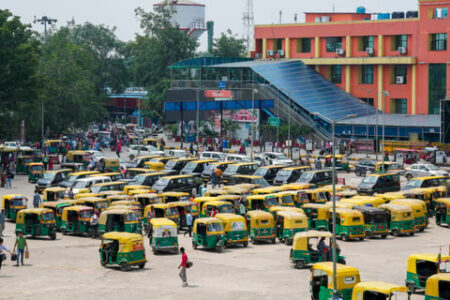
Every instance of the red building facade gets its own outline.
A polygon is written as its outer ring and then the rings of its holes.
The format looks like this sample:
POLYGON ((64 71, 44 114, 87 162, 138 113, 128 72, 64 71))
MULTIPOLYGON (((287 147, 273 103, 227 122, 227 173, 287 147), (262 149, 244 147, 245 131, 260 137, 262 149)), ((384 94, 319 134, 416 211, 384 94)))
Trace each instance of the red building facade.
POLYGON ((386 20, 386 14, 379 14, 377 19, 363 11, 356 13, 305 13, 305 23, 260 25, 255 26, 255 51, 250 54, 255 58, 268 59, 292 59, 301 60, 306 64, 312 66, 325 77, 346 91, 388 113, 427 114, 438 114, 440 100, 450 93, 450 55, 447 38, 450 33, 450 0, 419 0, 419 13, 411 12, 405 13, 393 13, 392 18, 386 20))

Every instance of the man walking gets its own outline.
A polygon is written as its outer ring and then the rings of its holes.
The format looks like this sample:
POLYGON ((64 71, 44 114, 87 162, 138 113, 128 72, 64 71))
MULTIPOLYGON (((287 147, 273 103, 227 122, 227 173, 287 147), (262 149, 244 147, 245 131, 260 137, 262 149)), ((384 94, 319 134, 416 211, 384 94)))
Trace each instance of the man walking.
POLYGON ((5 216, 2 210, 0 210, 0 238, 3 237, 3 232, 5 228, 5 216))
POLYGON ((0 270, 2 266, 2 262, 7 259, 5 253, 4 255, 4 251, 6 251, 10 253, 12 256, 12 252, 9 249, 4 246, 3 245, 3 240, 4 239, 0 238, 0 270))
POLYGON ((191 213, 192 212, 187 212, 186 217, 185 215, 186 221, 186 225, 188 229, 187 230, 184 234, 185 236, 187 232, 188 233, 190 238, 192 235, 192 229, 193 221, 193 217, 191 213))
POLYGON ((187 265, 188 259, 187 255, 186 255, 184 247, 182 247, 181 246, 180 251, 182 255, 182 259, 180 264, 178 267, 179 270, 181 267, 181 270, 179 274, 179 276, 183 282, 182 287, 186 287, 188 286, 186 272, 187 265))
POLYGON ((18 236, 17 236, 15 244, 13 250, 14 253, 17 246, 17 262, 16 266, 19 266, 19 261, 20 259, 21 265, 24 265, 24 254, 25 250, 28 251, 28 247, 26 239, 23 235, 23 232, 20 230, 17 231, 18 236))
POLYGON ((98 222, 98 217, 96 213, 97 212, 94 212, 91 217, 90 222, 90 226, 92 230, 92 237, 94 240, 97 236, 98 222))
POLYGON ((37 190, 36 190, 34 195, 33 198, 33 207, 35 208, 39 208, 42 201, 40 196, 37 190))

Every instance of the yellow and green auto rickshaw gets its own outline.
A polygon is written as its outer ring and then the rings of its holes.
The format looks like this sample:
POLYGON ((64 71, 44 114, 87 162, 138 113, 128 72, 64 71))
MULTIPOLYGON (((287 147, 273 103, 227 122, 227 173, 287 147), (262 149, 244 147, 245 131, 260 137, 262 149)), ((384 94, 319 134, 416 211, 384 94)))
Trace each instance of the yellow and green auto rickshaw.
POLYGON ((215 214, 220 213, 228 213, 232 214, 235 213, 234 206, 230 203, 226 201, 207 201, 207 202, 203 204, 202 209, 200 212, 200 217, 206 217, 215 216, 215 214))
POLYGON ((117 208, 119 209, 112 209, 106 210, 102 212, 99 219, 98 232, 100 235, 109 232, 115 231, 120 232, 141 233, 141 226, 137 215, 133 210, 129 209, 117 208))
POLYGON ((101 213, 103 211, 107 208, 109 204, 107 199, 102 198, 98 197, 86 197, 84 198, 80 198, 74 201, 75 206, 76 205, 82 205, 89 206, 93 208, 95 212, 101 213))
POLYGON ((349 198, 340 199, 340 202, 350 203, 355 205, 377 207, 382 204, 385 204, 386 202, 382 197, 368 196, 358 196, 360 195, 349 198))
POLYGON ((367 238, 372 238, 378 236, 385 239, 389 233, 389 228, 388 224, 389 216, 386 211, 382 209, 369 206, 362 206, 356 205, 351 208, 358 211, 362 213, 364 220, 364 224, 365 234, 367 238))
POLYGON ((138 194, 134 196, 134 199, 139 202, 140 202, 142 208, 143 207, 144 208, 151 204, 161 203, 161 199, 159 195, 154 193, 146 193, 144 194, 138 194))
POLYGON ((16 174, 27 174, 28 164, 32 162, 33 161, 31 155, 21 154, 19 154, 16 159, 16 174))
POLYGON ((61 222, 61 226, 60 228, 63 235, 70 233, 77 234, 84 234, 88 236, 91 236, 93 232, 92 228, 90 225, 90 220, 94 212, 92 207, 86 206, 77 205, 64 208, 62 212, 61 222))
POLYGON ((147 226, 150 219, 155 218, 165 218, 169 219, 178 224, 179 224, 179 218, 180 218, 178 210, 176 207, 173 207, 168 204, 160 203, 156 203, 158 204, 151 204, 146 206, 144 210, 143 221, 145 230, 147 226))
MULTIPOLYGON (((320 262, 312 265, 311 272, 310 291, 312 300, 325 300, 332 299, 334 287, 333 280, 334 274, 332 262, 320 262)), ((341 264, 336 264, 336 271, 337 283, 335 288, 338 293, 339 299, 346 300, 352 300, 352 292, 355 285, 360 282, 360 274, 357 268, 341 264)))
POLYGON ((67 191, 68 193, 68 189, 59 187, 51 187, 43 190, 43 197, 42 195, 43 202, 48 201, 57 201, 67 199, 66 196, 67 191))
POLYGON ((57 229, 61 229, 61 221, 63 209, 65 208, 73 205, 73 201, 67 200, 61 200, 59 201, 48 201, 44 202, 40 205, 40 209, 41 208, 51 209, 54 212, 55 216, 57 229))
MULTIPOLYGON (((349 239, 355 239, 364 240, 365 236, 364 220, 363 216, 361 212, 357 210, 341 208, 336 208, 336 235, 342 239, 343 241, 347 241, 349 239)), ((332 210, 330 207, 329 212, 329 230, 332 231, 332 210)))
POLYGON ((32 162, 27 164, 28 180, 29 183, 36 183, 39 178, 41 178, 44 170, 44 164, 39 162, 32 162))
POLYGON ((427 228, 428 224, 428 214, 426 205, 424 201, 416 199, 398 199, 390 202, 390 204, 404 205, 410 207, 412 211, 412 215, 414 219, 414 227, 416 231, 418 231, 422 232, 427 228))
POLYGON ((181 192, 165 192, 161 194, 160 193, 161 200, 162 198, 162 203, 166 203, 182 201, 186 201, 190 200, 190 195, 189 193, 181 192))
POLYGON ((249 210, 263 210, 267 211, 273 206, 279 206, 280 204, 277 200, 277 198, 271 195, 265 194, 257 194, 259 195, 255 195, 247 196, 244 200, 245 205, 248 211, 249 210))
MULTIPOLYGON (((324 231, 309 230, 309 231, 296 233, 293 239, 292 248, 290 252, 290 258, 297 269, 304 269, 307 265, 321 262, 332 261, 332 233, 324 231), (323 246, 318 247, 319 243, 323 246), (316 245, 315 249, 312 245, 316 245)), ((345 265, 345 257, 340 255, 340 248, 337 246, 337 263, 345 265)))
POLYGON ((408 234, 412 236, 415 230, 414 227, 414 218, 412 214, 412 210, 409 206, 393 204, 384 204, 379 206, 379 208, 384 209, 388 213, 389 217, 388 221, 389 229, 390 233, 395 236, 408 234))
POLYGON ((147 190, 151 188, 150 186, 142 185, 126 185, 123 189, 123 193, 129 195, 129 192, 133 190, 147 190))
POLYGON ((171 202, 167 204, 169 205, 167 206, 176 208, 178 210, 179 220, 179 229, 188 229, 186 223, 186 217, 187 213, 190 213, 194 219, 198 217, 199 216, 199 212, 197 207, 195 203, 190 201, 179 201, 177 202, 171 202))
POLYGON ((120 164, 119 159, 115 158, 103 158, 105 166, 105 172, 119 172, 120 170, 120 164))
POLYGON ((298 196, 299 201, 297 202, 297 206, 300 207, 305 203, 326 203, 330 198, 330 194, 326 189, 318 188, 316 189, 310 189, 298 191, 297 198, 298 196))
POLYGON ((298 232, 307 231, 308 229, 308 219, 305 214, 291 211, 278 211, 275 218, 276 229, 276 233, 279 240, 287 245, 291 245, 293 240, 294 235, 298 232))
POLYGON ((417 253, 409 256, 407 260, 407 266, 406 271, 407 271, 405 284, 413 294, 418 290, 423 290, 426 286, 426 282, 429 277, 438 273, 450 273, 450 256, 441 256, 435 253, 417 253))
POLYGON ((284 192, 273 193, 275 194, 270 194, 268 195, 273 196, 278 199, 277 200, 281 206, 289 206, 294 207, 295 205, 296 200, 297 196, 297 192, 295 191, 282 191, 284 192))
POLYGON ((33 209, 24 209, 20 210, 17 214, 16 225, 16 232, 21 231, 25 235, 30 235, 34 237, 43 236, 49 236, 51 240, 56 240, 56 222, 54 213, 51 209, 37 208, 33 209))
POLYGON ((305 203, 302 208, 307 216, 308 216, 308 220, 309 228, 321 231, 328 231, 329 227, 328 220, 329 222, 329 211, 331 206, 327 204, 309 203, 305 203))
POLYGON ((9 194, 11 195, 6 195, 2 197, 1 209, 2 209, 7 219, 9 219, 15 222, 16 220, 18 210, 19 211, 22 209, 26 209, 27 207, 27 201, 28 201, 26 197, 20 194, 9 194))
POLYGON ((282 190, 291 191, 297 191, 301 190, 310 189, 314 187, 314 185, 313 184, 301 183, 289 183, 291 184, 287 184, 280 186, 284 189, 282 190))
POLYGON ((366 282, 361 282, 355 285, 353 289, 352 298, 350 299, 361 300, 384 299, 394 300, 395 299, 402 299, 409 300, 410 298, 407 287, 384 282, 372 281, 366 282))
POLYGON ((196 249, 201 246, 207 249, 215 249, 219 252, 223 251, 225 243, 225 234, 223 224, 221 220, 216 218, 199 218, 194 221, 193 228, 192 247, 196 249))
POLYGON ((103 235, 99 251, 100 255, 100 262, 102 266, 113 265, 119 265, 122 271, 126 271, 130 269, 131 266, 139 266, 140 270, 144 268, 147 261, 145 254, 144 241, 142 235, 125 232, 110 232, 103 235))
POLYGON ((256 242, 265 241, 270 241, 275 244, 276 240, 276 232, 274 218, 271 213, 259 210, 253 210, 247 212, 246 216, 247 226, 248 226, 250 242, 253 244, 256 242))
POLYGON ((433 213, 435 208, 435 199, 439 198, 439 193, 437 192, 435 187, 430 187, 432 188, 424 188, 410 189, 402 192, 404 196, 403 198, 417 199, 425 202, 429 216, 432 216, 433 213))
POLYGON ((438 225, 447 224, 448 228, 450 228, 450 198, 440 198, 435 200, 435 214, 436 224, 438 225))
POLYGON ((242 244, 243 248, 248 246, 248 234, 246 222, 244 217, 242 216, 230 213, 218 213, 215 217, 222 221, 224 227, 225 237, 225 245, 226 247, 238 244, 242 244))
POLYGON ((375 166, 374 172, 380 174, 390 173, 401 174, 405 172, 405 171, 400 164, 395 162, 390 162, 387 161, 383 162, 377 162, 375 166))
POLYGON ((425 300, 445 300, 450 299, 450 273, 443 273, 441 274, 437 274, 429 277, 426 283, 425 294, 425 300))
POLYGON ((149 242, 151 247, 154 254, 161 252, 171 252, 178 253, 178 245, 177 228, 177 224, 171 220, 164 218, 152 218, 149 223, 148 228, 148 232, 149 242))
POLYGON ((243 200, 244 197, 240 195, 224 194, 222 195, 216 196, 216 199, 219 201, 225 201, 230 203, 233 205, 234 209, 236 212, 239 211, 240 205, 243 200))
POLYGON ((204 197, 197 197, 193 199, 193 201, 196 205, 198 210, 198 213, 199 215, 203 208, 203 206, 206 202, 213 201, 217 201, 217 198, 215 197, 206 196, 204 197))

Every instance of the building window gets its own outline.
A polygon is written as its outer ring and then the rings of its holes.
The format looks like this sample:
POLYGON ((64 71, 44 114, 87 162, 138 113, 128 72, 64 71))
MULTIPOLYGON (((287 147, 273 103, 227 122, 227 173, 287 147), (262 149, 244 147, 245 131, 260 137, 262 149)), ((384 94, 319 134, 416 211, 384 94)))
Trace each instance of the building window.
POLYGON ((391 84, 407 84, 407 65, 394 65, 392 66, 391 67, 391 84))
POLYGON ((371 106, 374 106, 374 99, 372 98, 360 98, 363 102, 371 106))
POLYGON ((297 46, 297 53, 310 53, 311 51, 311 38, 299 38, 296 40, 297 46))
POLYGON ((338 84, 342 82, 342 66, 340 65, 333 65, 331 66, 330 75, 330 79, 332 83, 338 84))
POLYGON ((401 47, 407 49, 408 40, 408 36, 406 35, 396 35, 391 37, 391 50, 397 50, 401 47))
POLYGON ((373 65, 365 65, 361 66, 361 83, 364 84, 373 84, 374 80, 374 69, 373 65))
POLYGON ((365 36, 360 38, 359 47, 359 51, 366 51, 367 48, 371 48, 374 49, 374 36, 365 36))
POLYGON ((342 49, 342 37, 329 37, 327 38, 326 39, 326 52, 336 52, 337 49, 342 49))
POLYGON ((446 8, 435 8, 434 11, 434 18, 437 19, 446 19, 448 14, 448 9, 446 8))
POLYGON ((391 99, 391 107, 390 109, 391 113, 402 114, 407 114, 407 99, 401 98, 403 99, 391 99))
POLYGON ((437 33, 435 34, 430 34, 430 50, 435 51, 443 51, 447 50, 447 33, 437 33))

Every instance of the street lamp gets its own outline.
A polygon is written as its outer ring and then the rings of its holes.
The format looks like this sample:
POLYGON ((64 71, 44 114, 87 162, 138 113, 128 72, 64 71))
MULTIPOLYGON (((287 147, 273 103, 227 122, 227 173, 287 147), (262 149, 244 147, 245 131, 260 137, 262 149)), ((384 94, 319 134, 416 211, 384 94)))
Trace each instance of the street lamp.
POLYGON ((255 132, 253 116, 255 112, 255 94, 258 93, 258 90, 254 88, 252 90, 252 108, 251 127, 251 159, 253 162, 254 158, 254 138, 255 132))
POLYGON ((331 123, 332 127, 332 235, 333 233, 332 240, 332 249, 333 271, 333 299, 338 299, 337 290, 337 270, 336 239, 336 178, 335 155, 335 123, 344 119, 354 118, 358 114, 350 114, 335 120, 332 120, 316 112, 315 115, 325 120, 330 123, 331 123))
MULTIPOLYGON (((390 94, 386 91, 383 91, 382 94, 382 104, 383 116, 382 133, 382 139, 383 149, 382 158, 383 164, 384 164, 385 156, 384 146, 385 144, 385 111, 384 113, 385 107, 385 97, 388 97, 389 95, 390 94)), ((383 165, 383 170, 384 168, 384 166, 383 165)))

